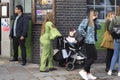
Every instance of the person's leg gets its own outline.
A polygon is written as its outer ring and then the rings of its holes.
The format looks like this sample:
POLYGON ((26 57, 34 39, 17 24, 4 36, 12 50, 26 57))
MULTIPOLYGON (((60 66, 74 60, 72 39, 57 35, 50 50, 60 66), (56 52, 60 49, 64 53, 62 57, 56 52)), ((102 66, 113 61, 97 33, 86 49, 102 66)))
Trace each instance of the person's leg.
POLYGON ((20 44, 21 51, 22 63, 24 66, 26 63, 26 48, 25 43, 25 39, 23 40, 19 40, 19 44, 20 44))
POLYGON ((18 60, 18 49, 19 43, 17 38, 13 38, 13 52, 14 50, 13 60, 18 60))
POLYGON ((87 59, 85 63, 84 70, 88 72, 86 73, 90 73, 90 70, 91 66, 97 58, 97 52, 95 46, 93 45, 87 44, 89 45, 84 46, 86 47, 87 59))
POLYGON ((48 68, 53 68, 53 49, 51 44, 50 49, 50 53, 48 57, 48 68))
POLYGON ((50 49, 50 44, 43 44, 42 47, 43 45, 42 50, 42 54, 41 59, 40 63, 41 61, 40 66, 40 71, 46 71, 46 64, 48 57, 49 57, 51 48, 50 49))
POLYGON ((113 56, 111 62, 110 68, 108 72, 108 75, 112 75, 112 70, 113 70, 119 56, 118 57, 119 53, 119 46, 117 41, 115 39, 114 44, 114 51, 113 56))
POLYGON ((119 45, 118 44, 119 48, 119 54, 118 65, 118 76, 120 76, 120 42, 118 43, 119 45))
POLYGON ((110 70, 113 70, 115 65, 118 58, 119 50, 119 46, 117 42, 115 40, 114 45, 114 51, 111 63, 110 68, 110 70))
POLYGON ((86 48, 87 60, 85 62, 84 69, 79 72, 79 73, 83 79, 87 80, 90 79, 96 79, 96 77, 91 74, 90 71, 91 65, 95 62, 93 61, 97 59, 97 53, 96 49, 94 45, 86 44, 85 47, 86 48))
POLYGON ((110 67, 111 62, 113 54, 113 49, 107 49, 106 58, 106 69, 104 70, 108 71, 110 67))

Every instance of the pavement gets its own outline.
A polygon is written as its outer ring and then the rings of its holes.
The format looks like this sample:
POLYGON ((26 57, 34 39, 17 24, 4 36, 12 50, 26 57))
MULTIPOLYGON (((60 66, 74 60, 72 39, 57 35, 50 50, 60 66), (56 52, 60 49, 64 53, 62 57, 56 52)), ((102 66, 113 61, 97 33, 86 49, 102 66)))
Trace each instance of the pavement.
MULTIPOLYGON (((1 58, 0 56, 0 80, 84 80, 80 77, 79 72, 81 69, 81 68, 73 70, 74 71, 68 71, 64 68, 66 67, 57 67, 56 66, 57 70, 49 72, 45 73, 47 72, 39 72, 39 64, 27 63, 27 65, 25 66, 20 65, 20 63, 18 62, 9 62, 9 60, 5 58, 1 58)), ((92 66, 91 71, 94 75, 98 77, 97 80, 120 80, 120 77, 117 76, 117 72, 115 72, 112 76, 108 76, 106 72, 105 71, 105 64, 103 63, 98 63, 93 65, 92 66)))

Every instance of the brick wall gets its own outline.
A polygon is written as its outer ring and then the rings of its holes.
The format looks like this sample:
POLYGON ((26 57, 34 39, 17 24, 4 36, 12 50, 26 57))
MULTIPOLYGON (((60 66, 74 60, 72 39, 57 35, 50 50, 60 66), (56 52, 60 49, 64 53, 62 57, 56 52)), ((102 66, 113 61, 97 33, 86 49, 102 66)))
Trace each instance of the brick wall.
MULTIPOLYGON (((78 26, 82 20, 83 19, 86 17, 86 8, 87 10, 86 5, 86 0, 56 0, 55 5, 56 3, 55 7, 56 21, 56 25, 58 29, 59 29, 63 36, 67 36, 68 34, 69 29, 72 27, 78 27, 78 26)), ((40 42, 39 44, 40 31, 41 25, 33 25, 32 30, 32 62, 37 63, 39 63, 40 59, 40 42)), ((55 43, 57 42, 53 42, 55 48, 55 43)))
POLYGON ((82 19, 85 18, 86 14, 86 0, 56 0, 56 8, 55 6, 56 12, 56 25, 61 32, 62 32, 63 36, 69 35, 68 34, 68 32, 71 27, 78 27, 82 19))
POLYGON ((35 63, 39 63, 40 59, 40 44, 39 40, 40 34, 40 29, 41 25, 33 25, 32 30, 32 62, 35 63))

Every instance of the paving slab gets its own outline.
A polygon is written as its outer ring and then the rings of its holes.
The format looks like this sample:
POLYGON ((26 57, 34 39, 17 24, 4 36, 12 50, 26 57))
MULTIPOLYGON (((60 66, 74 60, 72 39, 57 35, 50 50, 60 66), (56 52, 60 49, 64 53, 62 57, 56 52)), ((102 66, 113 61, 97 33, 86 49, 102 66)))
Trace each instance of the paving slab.
MULTIPOLYGON (((80 77, 79 72, 82 68, 76 69, 72 71, 68 71, 63 67, 57 67, 56 66, 57 70, 48 72, 47 73, 43 72, 40 72, 39 69, 39 64, 27 63, 27 65, 26 66, 22 66, 21 67, 20 62, 9 62, 9 60, 5 59, 1 58, 3 59, 0 58, 0 80, 84 80, 80 77)), ((94 75, 98 77, 98 79, 96 80, 120 80, 120 77, 117 76, 117 72, 114 72, 112 76, 108 76, 106 72, 105 71, 105 63, 98 63, 93 65, 92 66, 91 71, 94 75)))

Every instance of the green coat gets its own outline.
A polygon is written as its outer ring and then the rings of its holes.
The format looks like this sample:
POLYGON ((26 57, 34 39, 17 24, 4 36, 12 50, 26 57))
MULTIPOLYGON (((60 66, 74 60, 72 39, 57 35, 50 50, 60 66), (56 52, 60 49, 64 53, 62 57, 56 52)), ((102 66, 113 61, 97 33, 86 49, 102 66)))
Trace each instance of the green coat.
POLYGON ((45 32, 42 36, 41 34, 40 41, 42 50, 42 54, 40 64, 40 71, 46 71, 46 63, 48 60, 48 67, 49 69, 54 67, 53 64, 53 48, 51 42, 52 39, 55 39, 55 37, 60 36, 61 36, 60 32, 55 28, 52 27, 52 22, 48 21, 47 23, 46 21, 45 28, 45 32))
POLYGON ((56 38, 57 36, 61 36, 60 32, 55 28, 52 27, 52 22, 48 21, 47 23, 46 21, 45 28, 45 32, 40 38, 40 43, 43 44, 51 44, 51 40, 56 38))
POLYGON ((110 32, 115 25, 120 25, 120 16, 116 16, 111 22, 109 26, 109 30, 110 32))

